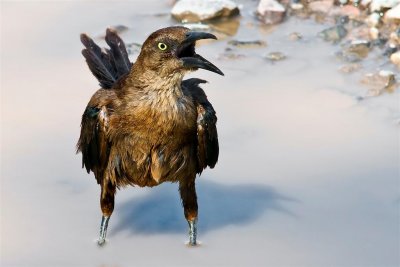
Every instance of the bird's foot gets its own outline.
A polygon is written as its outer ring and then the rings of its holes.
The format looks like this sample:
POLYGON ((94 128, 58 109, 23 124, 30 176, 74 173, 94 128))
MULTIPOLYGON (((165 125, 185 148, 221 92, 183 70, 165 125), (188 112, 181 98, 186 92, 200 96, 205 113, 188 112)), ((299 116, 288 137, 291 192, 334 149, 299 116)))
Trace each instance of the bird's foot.
POLYGON ((97 243, 99 246, 103 246, 106 242, 106 236, 107 232, 108 224, 110 217, 102 216, 99 239, 98 239, 97 243))
POLYGON ((106 241, 106 239, 100 238, 97 240, 97 245, 101 247, 105 245, 106 241))
POLYGON ((188 220, 189 228, 189 240, 188 245, 191 246, 196 246, 197 244, 197 218, 193 220, 188 220))

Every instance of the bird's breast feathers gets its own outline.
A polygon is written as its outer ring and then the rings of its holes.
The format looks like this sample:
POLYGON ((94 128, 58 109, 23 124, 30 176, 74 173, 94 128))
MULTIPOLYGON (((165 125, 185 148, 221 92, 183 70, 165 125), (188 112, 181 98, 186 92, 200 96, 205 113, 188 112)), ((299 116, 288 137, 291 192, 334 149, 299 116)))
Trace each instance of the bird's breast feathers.
MULTIPOLYGON (((112 144, 110 162, 116 162, 111 158, 116 157, 121 160, 128 180, 122 184, 132 183, 143 186, 157 184, 164 181, 177 179, 189 170, 194 168, 195 154, 192 150, 197 139, 197 110, 193 101, 189 96, 184 95, 179 87, 160 90, 149 90, 133 97, 124 105, 119 106, 115 113, 110 117, 109 134, 112 144)), ((108 167, 114 169, 114 163, 108 167)))

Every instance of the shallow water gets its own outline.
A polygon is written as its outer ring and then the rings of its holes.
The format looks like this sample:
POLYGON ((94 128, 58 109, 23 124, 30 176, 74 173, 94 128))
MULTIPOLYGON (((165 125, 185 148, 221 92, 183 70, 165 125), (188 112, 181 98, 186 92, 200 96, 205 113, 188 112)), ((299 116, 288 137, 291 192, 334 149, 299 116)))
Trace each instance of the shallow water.
POLYGON ((1 2, 1 266, 276 266, 399 266, 399 207, 400 201, 399 176, 399 91, 360 101, 358 97, 365 95, 366 88, 358 82, 362 74, 377 67, 368 64, 361 71, 351 75, 341 74, 338 70, 341 64, 333 54, 338 48, 316 38, 317 33, 328 26, 308 20, 291 19, 275 28, 259 27, 249 13, 255 5, 255 1, 243 1, 243 15, 236 36, 202 45, 197 51, 224 70, 225 78, 202 70, 190 75, 206 79, 210 83, 203 86, 218 113, 218 126, 221 149, 219 163, 215 169, 205 171, 197 181, 200 212, 199 235, 202 245, 194 249, 185 248, 186 229, 176 184, 165 184, 153 189, 127 188, 118 192, 115 211, 110 223, 108 244, 100 249, 95 245, 100 221, 99 190, 92 175, 88 175, 80 168, 81 156, 74 154, 79 131, 80 116, 90 96, 98 87, 80 53, 79 33, 84 32, 96 37, 103 35, 106 26, 125 25, 130 29, 121 34, 126 42, 142 42, 152 30, 177 23, 165 15, 171 9, 168 4, 153 0, 141 4, 125 2, 1 2), (245 40, 261 39, 267 42, 267 47, 237 50, 244 58, 234 60, 218 59, 230 39, 245 40), (274 51, 283 52, 288 57, 283 61, 272 63, 260 56, 274 51), (288 35, 295 31, 303 34, 304 40, 293 42, 288 40, 288 35))

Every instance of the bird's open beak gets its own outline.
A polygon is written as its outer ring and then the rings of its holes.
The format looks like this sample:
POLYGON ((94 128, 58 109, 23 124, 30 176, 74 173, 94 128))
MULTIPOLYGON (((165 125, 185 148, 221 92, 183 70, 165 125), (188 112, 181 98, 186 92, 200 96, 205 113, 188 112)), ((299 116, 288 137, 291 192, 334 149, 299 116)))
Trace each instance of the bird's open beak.
POLYGON ((201 56, 195 53, 195 44, 197 40, 206 39, 217 39, 215 35, 209 33, 203 32, 191 32, 191 31, 186 34, 186 38, 181 44, 178 48, 176 52, 177 57, 183 62, 183 68, 194 69, 201 68, 207 70, 217 73, 221 75, 224 75, 222 71, 213 64, 201 56))

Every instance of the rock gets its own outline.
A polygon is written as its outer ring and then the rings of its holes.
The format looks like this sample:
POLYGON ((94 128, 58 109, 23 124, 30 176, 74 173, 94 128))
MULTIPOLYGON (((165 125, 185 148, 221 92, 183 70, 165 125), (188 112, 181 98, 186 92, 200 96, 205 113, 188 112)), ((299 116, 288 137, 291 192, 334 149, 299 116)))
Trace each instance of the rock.
POLYGON ((399 1, 397 0, 372 0, 370 6, 370 11, 372 12, 376 11, 380 11, 385 8, 385 9, 390 8, 392 8, 399 4, 399 1))
POLYGON ((340 14, 344 16, 347 16, 351 18, 356 18, 360 16, 360 9, 352 5, 346 5, 340 8, 340 14))
POLYGON ((393 92, 396 88, 398 84, 397 84, 394 73, 390 71, 382 70, 378 73, 370 73, 365 75, 361 82, 369 87, 368 91, 367 96, 377 96, 385 92, 393 92))
POLYGON ((391 33, 390 34, 390 40, 393 44, 400 45, 400 26, 397 30, 391 33))
POLYGON ((256 14, 259 20, 260 20, 266 24, 274 24, 282 22, 285 16, 286 11, 283 5, 280 4, 280 3, 275 0, 260 0, 259 4, 258 5, 256 14))
POLYGON ((231 19, 215 20, 214 20, 208 23, 213 31, 217 32, 222 33, 228 36, 232 36, 236 35, 240 25, 240 21, 239 18, 235 18, 231 19))
POLYGON ((370 39, 370 27, 369 27, 365 24, 359 27, 350 27, 351 31, 350 31, 348 36, 346 36, 346 39, 351 40, 366 40, 370 39))
POLYGON ((379 37, 379 38, 372 40, 371 43, 372 46, 376 46, 382 48, 383 48, 386 43, 387 43, 388 39, 379 37))
POLYGON ((362 66, 360 64, 356 63, 350 63, 352 64, 347 64, 340 67, 339 70, 341 72, 347 74, 349 74, 359 70, 362 66))
POLYGON ((397 66, 399 69, 400 67, 400 51, 393 53, 390 57, 391 62, 397 66))
POLYGON ((295 11, 298 10, 302 10, 304 7, 303 2, 302 4, 301 0, 290 0, 290 8, 295 11))
POLYGON ((265 55, 265 58, 273 62, 280 61, 286 59, 286 55, 282 54, 284 53, 278 52, 270 52, 269 54, 265 55))
POLYGON ((374 27, 378 26, 379 22, 380 24, 381 17, 379 13, 375 12, 371 14, 367 17, 366 22, 370 27, 374 27))
POLYGON ((317 35, 322 38, 326 41, 336 43, 343 39, 347 34, 348 32, 344 26, 342 25, 338 25, 334 26, 324 30, 317 35))
POLYGON ((341 60, 345 62, 353 63, 361 61, 363 58, 358 55, 354 53, 347 53, 344 51, 338 51, 335 55, 341 60))
POLYGON ((398 51, 398 47, 394 46, 389 44, 386 48, 383 54, 385 56, 386 56, 390 57, 392 54, 397 52, 398 51))
POLYGON ((244 41, 232 40, 228 42, 228 44, 239 48, 257 48, 264 47, 267 45, 265 41, 260 40, 250 41, 244 41))
POLYGON ((289 40, 293 41, 297 41, 302 39, 303 37, 300 33, 296 32, 293 32, 289 34, 289 40))
POLYGON ((347 62, 357 62, 365 58, 368 54, 370 50, 371 45, 369 42, 365 41, 354 41, 349 44, 347 44, 343 45, 343 49, 337 53, 336 54, 339 58, 347 62))
POLYGON ((227 20, 220 20, 211 22, 206 24, 200 23, 185 23, 182 25, 194 31, 203 31, 212 33, 220 40, 227 38, 228 36, 232 36, 236 34, 239 27, 239 22, 235 19, 231 19, 227 20))
POLYGON ((337 55, 338 57, 347 62, 357 62, 367 57, 369 52, 371 48, 371 43, 367 41, 363 40, 359 40, 355 41, 350 42, 352 43, 345 44, 341 47, 343 47, 342 51, 338 52, 337 55))
POLYGON ((350 20, 350 25, 353 27, 359 27, 365 24, 364 21, 363 21, 358 18, 355 18, 350 20))
POLYGON ((371 29, 370 27, 370 32, 369 32, 371 39, 375 40, 379 38, 379 31, 376 27, 372 27, 371 29))
POLYGON ((185 23, 183 26, 188 28, 193 31, 209 31, 207 32, 211 31, 211 27, 207 24, 197 23, 185 23))
POLYGON ((228 0, 200 0, 202 1, 194 0, 179 0, 174 6, 171 11, 172 16, 176 19, 180 21, 189 22, 196 22, 208 20, 216 18, 233 16, 239 14, 239 9, 236 3, 232 1, 228 0))
POLYGON ((300 2, 294 2, 294 1, 290 4, 290 8, 293 10, 300 10, 304 8, 304 5, 300 2))
POLYGON ((389 20, 400 20, 400 2, 398 5, 389 10, 385 13, 385 18, 389 20))
POLYGON ((325 13, 317 12, 316 12, 312 14, 312 17, 315 21, 316 22, 320 24, 330 23, 329 22, 331 18, 325 13))
POLYGON ((318 1, 310 2, 308 6, 308 7, 311 11, 316 12, 328 13, 333 6, 334 2, 333 0, 321 0, 323 1, 318 1))

